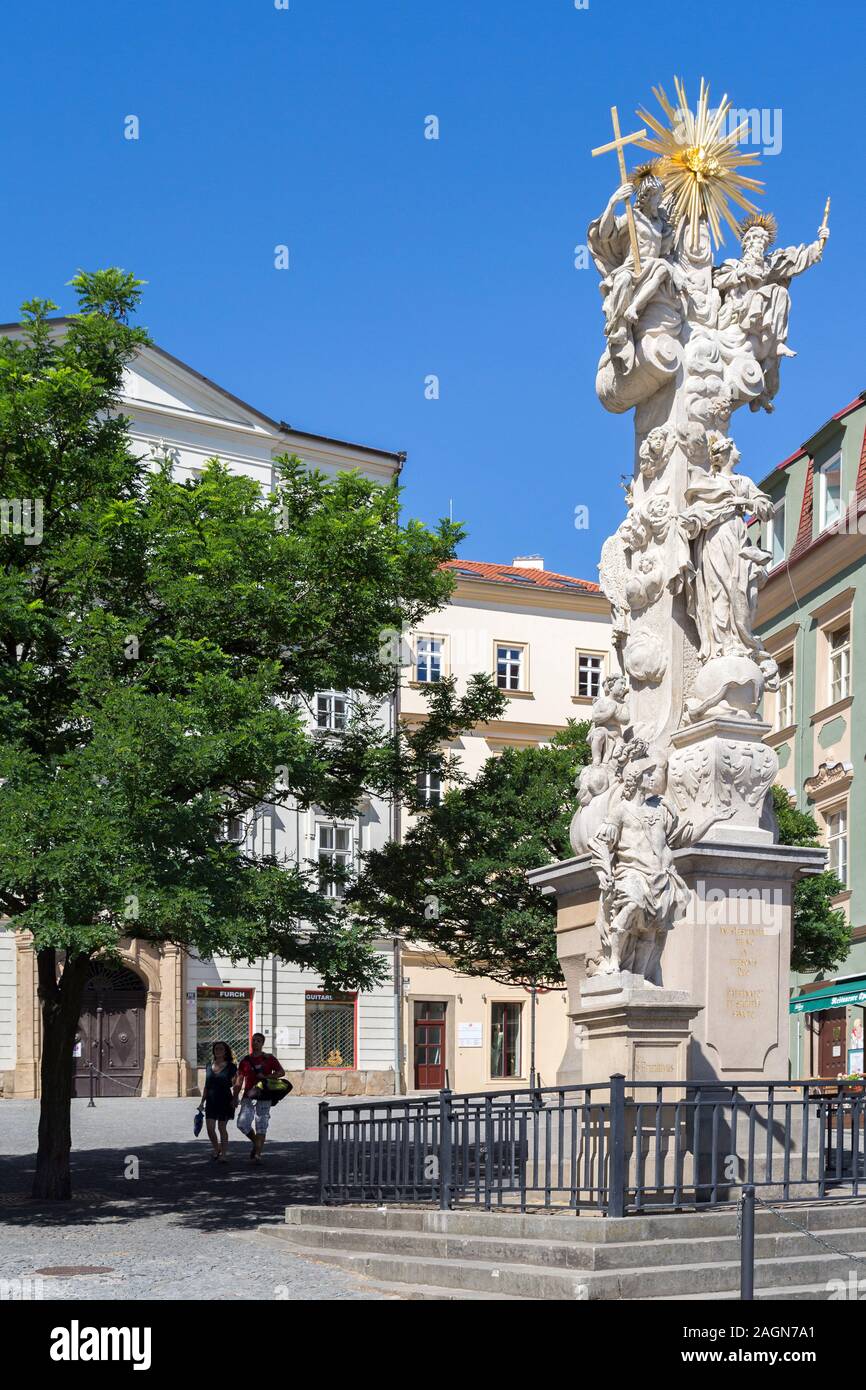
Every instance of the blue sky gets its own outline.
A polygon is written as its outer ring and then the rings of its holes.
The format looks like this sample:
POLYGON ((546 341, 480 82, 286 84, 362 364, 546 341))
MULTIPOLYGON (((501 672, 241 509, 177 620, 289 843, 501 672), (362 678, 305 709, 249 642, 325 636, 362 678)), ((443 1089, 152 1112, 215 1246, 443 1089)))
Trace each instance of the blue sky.
POLYGON ((137 6, 113 0, 5 6, 0 24, 0 96, 4 183, 1 319, 15 318, 20 299, 41 293, 71 308, 66 282, 78 266, 122 265, 149 281, 142 318, 158 343, 249 402, 299 428, 407 452, 406 509, 430 522, 452 508, 469 528, 464 557, 507 562, 517 553, 542 552, 548 567, 594 579, 600 543, 622 515, 619 475, 631 469, 631 419, 606 415, 593 392, 602 339, 597 274, 574 268, 572 251, 618 181, 613 155, 590 160, 589 148, 609 138, 609 105, 618 104, 624 128, 635 129, 634 109, 677 72, 693 92, 702 73, 738 105, 781 112, 781 150, 763 160, 767 207, 780 219, 782 244, 813 239, 828 192, 834 201, 825 263, 795 283, 790 340, 800 357, 784 364, 775 416, 738 411, 733 423, 746 470, 758 478, 866 385, 863 355, 864 180, 861 168, 864 13, 860 3, 666 7, 626 0, 472 0, 290 0, 286 11, 267 0, 149 0, 137 6), (273 268, 277 244, 290 246, 290 270, 273 268), (427 375, 440 378, 440 399, 424 399, 427 375), (440 119, 439 141, 423 138, 428 115, 440 119), (589 507, 590 527, 574 529, 575 506, 589 507), (124 139, 124 118, 140 120, 139 140, 124 139))

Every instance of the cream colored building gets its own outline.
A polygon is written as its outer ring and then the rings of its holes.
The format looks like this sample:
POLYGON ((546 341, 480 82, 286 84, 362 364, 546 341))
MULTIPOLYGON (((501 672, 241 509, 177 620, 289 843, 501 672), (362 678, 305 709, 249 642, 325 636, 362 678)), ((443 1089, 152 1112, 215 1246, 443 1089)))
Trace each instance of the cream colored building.
MULTIPOLYGON (((455 675, 459 693, 474 672, 488 671, 509 701, 503 716, 459 739, 454 747, 465 771, 474 777, 487 758, 505 749, 543 745, 572 718, 585 719, 601 682, 612 666, 610 605, 594 583, 547 571, 540 556, 517 557, 511 566, 459 560, 450 563, 457 582, 448 607, 430 616, 409 641, 410 662, 400 694, 400 718, 423 720, 426 706, 422 688, 446 675, 455 675)), ((436 1088, 446 1082, 456 1091, 497 1089, 530 1081, 533 1000, 528 990, 456 973, 433 952, 408 946, 403 953, 401 1043, 404 1087, 410 1091, 436 1088)), ((566 990, 539 991, 535 1000, 536 1074, 544 1084, 553 1084, 567 1046, 566 990)), ((425 789, 434 800, 443 792, 435 778, 425 789)))

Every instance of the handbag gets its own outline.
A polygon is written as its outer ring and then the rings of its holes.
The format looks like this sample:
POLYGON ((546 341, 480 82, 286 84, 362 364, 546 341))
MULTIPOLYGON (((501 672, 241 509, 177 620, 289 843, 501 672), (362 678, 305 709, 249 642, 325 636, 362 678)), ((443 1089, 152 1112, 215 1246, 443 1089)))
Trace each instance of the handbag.
POLYGON ((203 1126, 204 1118, 203 1112, 201 1108, 197 1108, 195 1113, 193 1129, 194 1129, 194 1137, 198 1137, 200 1134, 203 1126))
POLYGON ((293 1090, 293 1085, 283 1076, 273 1075, 262 1078, 252 1090, 257 1099, 265 1101, 275 1105, 293 1090))

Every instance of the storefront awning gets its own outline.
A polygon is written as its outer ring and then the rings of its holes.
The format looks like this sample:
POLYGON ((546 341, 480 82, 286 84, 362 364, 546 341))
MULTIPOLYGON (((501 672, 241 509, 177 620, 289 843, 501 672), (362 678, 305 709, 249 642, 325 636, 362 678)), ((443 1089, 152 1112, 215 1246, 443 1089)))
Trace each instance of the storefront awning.
POLYGON ((812 993, 791 998, 789 1005, 789 1013, 799 1014, 852 1005, 860 1005, 866 1007, 866 978, 835 985, 812 993))

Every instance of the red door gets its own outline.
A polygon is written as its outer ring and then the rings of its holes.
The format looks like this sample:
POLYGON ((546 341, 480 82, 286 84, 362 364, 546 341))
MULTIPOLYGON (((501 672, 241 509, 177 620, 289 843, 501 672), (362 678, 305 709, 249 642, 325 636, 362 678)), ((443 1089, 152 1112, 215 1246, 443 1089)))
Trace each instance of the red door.
POLYGON ((417 1001, 414 1007, 414 1082, 416 1090, 441 1089, 445 1086, 445 1038, 446 1004, 432 1001, 417 1001))

